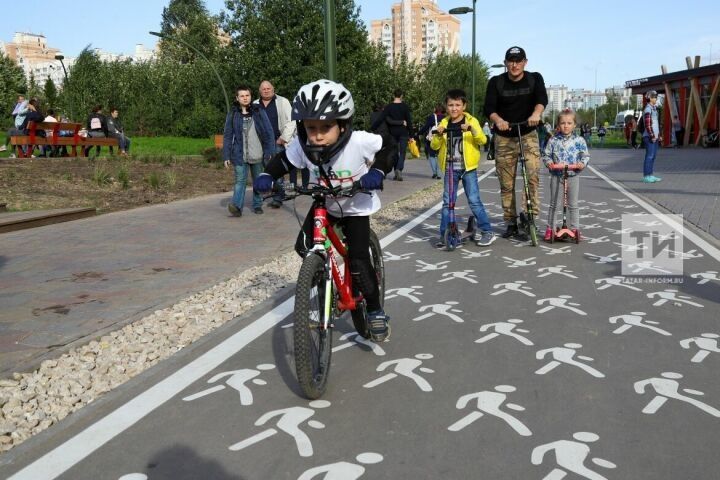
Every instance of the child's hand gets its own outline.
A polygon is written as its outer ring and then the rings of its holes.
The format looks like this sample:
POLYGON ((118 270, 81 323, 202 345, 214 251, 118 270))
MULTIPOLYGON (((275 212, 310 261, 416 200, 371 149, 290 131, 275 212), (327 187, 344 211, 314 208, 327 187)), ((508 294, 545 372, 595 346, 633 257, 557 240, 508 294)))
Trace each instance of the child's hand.
POLYGON ((577 171, 579 171, 583 170, 585 167, 585 163, 581 162, 580 162, 576 164, 578 166, 576 167, 577 171))
POLYGON ((439 135, 443 135, 445 131, 445 127, 441 126, 439 126, 435 129, 435 133, 439 135))

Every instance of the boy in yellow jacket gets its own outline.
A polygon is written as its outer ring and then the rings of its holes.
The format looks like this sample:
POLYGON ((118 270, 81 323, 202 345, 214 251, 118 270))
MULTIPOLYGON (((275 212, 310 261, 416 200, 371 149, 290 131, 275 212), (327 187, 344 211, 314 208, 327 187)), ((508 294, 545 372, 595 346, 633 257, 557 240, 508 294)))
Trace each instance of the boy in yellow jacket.
POLYGON ((480 147, 488 141, 477 119, 465 111, 467 100, 465 92, 460 89, 452 89, 447 92, 445 99, 447 116, 441 120, 434 132, 431 148, 439 151, 439 169, 445 172, 442 213, 440 229, 440 240, 436 245, 437 249, 446 247, 444 237, 448 222, 450 202, 455 203, 457 194, 457 188, 453 189, 454 198, 450 198, 449 184, 450 180, 456 186, 461 179, 470 208, 476 219, 481 233, 480 237, 475 239, 478 246, 489 246, 496 240, 490 221, 480 197, 477 174, 477 168, 481 157, 480 147))

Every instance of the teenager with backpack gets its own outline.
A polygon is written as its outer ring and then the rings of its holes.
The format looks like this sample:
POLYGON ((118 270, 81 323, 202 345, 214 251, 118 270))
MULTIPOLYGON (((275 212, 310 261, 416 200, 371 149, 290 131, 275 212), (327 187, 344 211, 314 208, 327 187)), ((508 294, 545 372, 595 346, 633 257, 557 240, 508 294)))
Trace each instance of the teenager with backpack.
POLYGON ((656 91, 652 90, 644 94, 647 101, 641 120, 638 124, 638 130, 641 130, 643 143, 645 150, 645 156, 643 168, 643 182, 648 183, 660 182, 662 179, 653 175, 654 163, 661 138, 659 125, 657 107, 656 107, 658 95, 656 91))
POLYGON ((515 182, 520 145, 517 132, 510 127, 510 123, 528 122, 520 128, 528 172, 531 201, 536 215, 540 210, 538 189, 539 183, 538 173, 540 162, 540 151, 537 127, 541 122, 542 114, 548 102, 547 93, 542 75, 536 72, 526 72, 527 57, 524 49, 514 46, 507 50, 505 56, 505 64, 507 71, 490 79, 487 88, 484 109, 485 116, 495 124, 495 152, 496 164, 500 185, 504 219, 507 225, 506 231, 502 236, 506 238, 519 235, 515 197, 515 182))

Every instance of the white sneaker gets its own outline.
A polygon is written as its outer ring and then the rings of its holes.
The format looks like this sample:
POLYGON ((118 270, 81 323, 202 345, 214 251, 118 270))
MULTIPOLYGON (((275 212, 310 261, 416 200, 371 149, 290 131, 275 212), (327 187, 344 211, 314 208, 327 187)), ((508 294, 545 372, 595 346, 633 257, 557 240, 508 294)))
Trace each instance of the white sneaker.
POLYGON ((4 145, 1 145, 0 147, 0 151, 6 151, 7 149, 8 148, 4 145))

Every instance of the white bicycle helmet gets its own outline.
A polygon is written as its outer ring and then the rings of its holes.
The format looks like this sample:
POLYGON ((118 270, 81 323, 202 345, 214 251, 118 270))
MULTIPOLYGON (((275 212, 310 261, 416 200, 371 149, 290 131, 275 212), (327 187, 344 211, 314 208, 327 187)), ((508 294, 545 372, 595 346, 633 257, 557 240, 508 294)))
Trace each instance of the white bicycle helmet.
POLYGON ((327 163, 339 151, 345 146, 352 133, 352 118, 355 112, 354 102, 351 93, 342 84, 325 79, 321 79, 302 86, 293 100, 293 107, 291 119, 298 122, 298 135, 305 154, 312 163, 318 166, 327 163), (308 144, 307 134, 301 123, 305 120, 336 120, 341 130, 341 134, 336 144, 324 146, 308 144))

